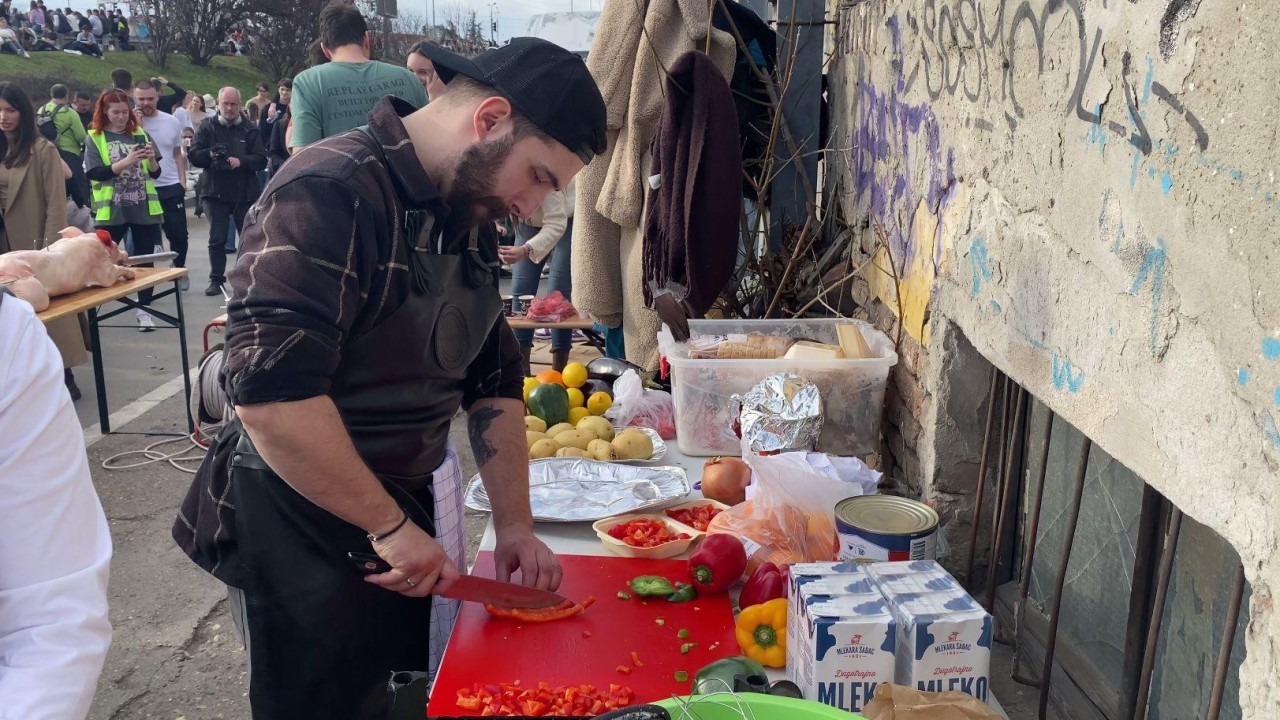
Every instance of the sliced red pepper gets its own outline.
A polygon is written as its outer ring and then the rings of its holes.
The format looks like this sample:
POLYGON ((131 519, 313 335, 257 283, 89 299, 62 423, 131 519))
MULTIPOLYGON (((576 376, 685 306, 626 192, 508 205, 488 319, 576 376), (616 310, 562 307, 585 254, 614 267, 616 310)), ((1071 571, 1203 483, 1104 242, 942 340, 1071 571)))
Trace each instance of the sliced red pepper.
POLYGON ((529 623, 551 622, 561 620, 581 614, 594 602, 594 597, 589 597, 582 603, 575 603, 568 601, 561 605, 548 608, 503 608, 487 604, 485 606, 490 615, 497 618, 514 620, 529 623))
POLYGON ((633 651, 630 654, 632 664, 636 667, 643 667, 643 664, 640 659, 637 652, 633 651))
POLYGON ((632 667, 624 665, 619 665, 616 669, 617 672, 625 674, 630 674, 632 671, 632 667))

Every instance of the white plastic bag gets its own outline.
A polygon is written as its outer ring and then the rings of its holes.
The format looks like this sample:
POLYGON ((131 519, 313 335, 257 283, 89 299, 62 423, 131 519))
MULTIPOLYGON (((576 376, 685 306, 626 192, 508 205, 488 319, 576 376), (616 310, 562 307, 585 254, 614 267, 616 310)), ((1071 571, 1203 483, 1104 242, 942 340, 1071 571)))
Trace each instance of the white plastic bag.
POLYGON ((604 416, 616 426, 630 426, 647 427, 656 431, 665 441, 675 438, 676 433, 673 402, 670 394, 664 391, 646 390, 636 370, 627 370, 613 383, 614 402, 604 416))

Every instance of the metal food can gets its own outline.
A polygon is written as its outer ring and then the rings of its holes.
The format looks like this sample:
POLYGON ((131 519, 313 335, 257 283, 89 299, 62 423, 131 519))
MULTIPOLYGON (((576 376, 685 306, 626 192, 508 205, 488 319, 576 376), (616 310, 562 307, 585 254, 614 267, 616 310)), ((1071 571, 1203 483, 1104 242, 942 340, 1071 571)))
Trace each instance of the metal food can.
POLYGON ((939 521, 937 513, 924 503, 901 497, 885 495, 868 495, 848 498, 837 503, 834 511, 839 542, 838 560, 864 562, 922 560, 936 560, 936 537, 939 521))

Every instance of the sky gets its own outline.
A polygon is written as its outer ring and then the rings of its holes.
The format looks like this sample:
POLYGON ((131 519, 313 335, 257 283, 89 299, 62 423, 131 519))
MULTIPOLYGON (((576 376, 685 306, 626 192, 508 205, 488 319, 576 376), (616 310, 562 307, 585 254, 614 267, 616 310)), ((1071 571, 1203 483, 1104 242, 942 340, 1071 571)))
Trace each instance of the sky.
MULTIPOLYGON (((491 5, 496 9, 499 25, 498 40, 502 41, 524 34, 530 18, 538 13, 590 10, 601 10, 603 0, 493 0, 435 0, 437 22, 442 22, 441 14, 446 5, 458 5, 475 10, 482 26, 486 29, 491 5)), ((398 0, 400 14, 417 13, 430 21, 432 0, 398 0)), ((55 0, 55 4, 65 7, 69 4, 74 9, 84 10, 98 6, 94 0, 55 0)))

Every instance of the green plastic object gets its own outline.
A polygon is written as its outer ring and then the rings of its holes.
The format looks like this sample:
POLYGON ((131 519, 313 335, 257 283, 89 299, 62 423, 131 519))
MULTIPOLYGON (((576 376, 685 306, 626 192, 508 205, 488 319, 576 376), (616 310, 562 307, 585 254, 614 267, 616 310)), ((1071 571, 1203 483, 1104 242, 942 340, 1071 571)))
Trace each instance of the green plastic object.
POLYGON ((533 389, 529 395, 528 405, 531 414, 543 420, 550 427, 568 421, 569 400, 566 389, 556 384, 543 384, 533 389))
POLYGON ((732 695, 725 694, 668 699, 655 703, 669 711, 673 720, 742 720, 743 716, 738 707, 751 709, 748 716, 759 720, 865 720, 860 714, 852 713, 815 702, 784 697, 751 693, 738 693, 736 700, 732 695), (682 710, 682 704, 688 704, 688 713, 682 710))

